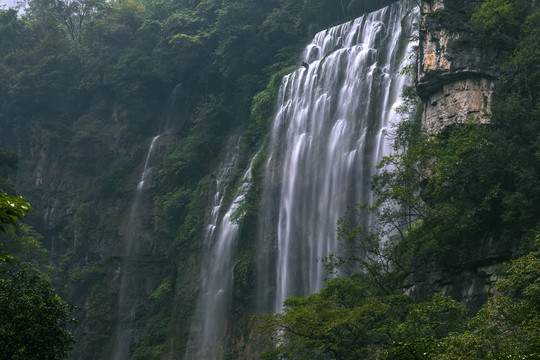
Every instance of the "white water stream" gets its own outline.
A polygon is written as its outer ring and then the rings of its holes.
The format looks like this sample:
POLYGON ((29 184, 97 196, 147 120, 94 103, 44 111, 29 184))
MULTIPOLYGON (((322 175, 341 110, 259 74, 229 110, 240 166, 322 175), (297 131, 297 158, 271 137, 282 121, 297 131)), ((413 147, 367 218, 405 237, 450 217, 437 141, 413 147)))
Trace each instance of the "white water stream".
POLYGON ((143 291, 140 284, 133 275, 138 263, 142 261, 145 254, 141 254, 140 247, 142 228, 142 224, 145 219, 143 212, 143 207, 146 183, 149 181, 152 170, 152 157, 155 151, 156 145, 160 137, 170 134, 178 124, 177 117, 178 96, 179 84, 173 90, 164 108, 159 121, 158 135, 153 137, 146 154, 143 169, 138 180, 124 231, 121 265, 119 271, 119 288, 117 314, 118 318, 113 349, 113 360, 130 360, 134 339, 134 324, 138 307, 141 305, 143 291))
POLYGON ((234 264, 233 263, 240 228, 239 219, 233 220, 237 211, 244 201, 251 186, 253 160, 245 172, 236 190, 235 196, 226 209, 225 213, 221 213, 225 198, 229 192, 227 179, 236 167, 239 153, 239 138, 235 137, 235 146, 228 145, 227 155, 217 171, 215 183, 216 190, 205 236, 205 247, 201 270, 201 289, 194 318, 192 322, 185 358, 187 360, 211 359, 216 360, 222 359, 225 336, 227 331, 227 323, 230 319, 228 312, 232 294, 234 264))

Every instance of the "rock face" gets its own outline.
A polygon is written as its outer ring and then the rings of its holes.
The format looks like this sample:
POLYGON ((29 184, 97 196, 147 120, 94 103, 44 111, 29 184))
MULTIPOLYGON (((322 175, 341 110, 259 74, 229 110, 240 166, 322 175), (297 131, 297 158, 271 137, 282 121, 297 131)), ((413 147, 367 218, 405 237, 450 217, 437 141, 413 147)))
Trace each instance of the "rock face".
POLYGON ((470 79, 459 80, 449 83, 443 84, 442 88, 431 94, 425 103, 423 124, 423 128, 426 133, 431 134, 441 133, 450 125, 458 123, 463 123, 473 117, 481 123, 485 123, 489 121, 491 98, 494 86, 494 80, 483 78, 468 78, 470 79))
POLYGON ((424 301, 429 299, 437 293, 442 293, 445 295, 464 302, 469 308, 478 309, 484 304, 488 296, 493 293, 494 288, 501 276, 497 272, 498 264, 488 261, 484 264, 476 264, 467 269, 441 270, 434 267, 410 274, 404 280, 402 286, 405 294, 409 295, 416 301, 424 301))
MULTIPOLYGON (((484 1, 478 0, 427 0, 422 2, 422 10, 419 35, 417 91, 423 102, 424 107, 423 111, 422 128, 427 135, 443 134, 452 125, 464 123, 473 119, 481 124, 489 122, 493 90, 501 76, 499 64, 504 60, 503 47, 485 44, 474 39, 474 30, 469 22, 472 14, 484 1)), ((440 264, 419 264, 416 270, 405 278, 402 283, 402 291, 417 301, 425 301, 440 292, 457 300, 462 301, 473 309, 478 309, 493 291, 493 287, 498 282, 497 266, 509 256, 511 250, 502 247, 491 239, 481 239, 474 245, 475 251, 468 263, 456 264, 444 266, 440 264)))
POLYGON ((474 117, 481 123, 485 123, 489 120, 491 99, 495 84, 500 75, 497 65, 503 58, 502 50, 495 47, 490 47, 472 39, 473 31, 468 22, 473 11, 483 1, 467 0, 432 0, 422 2, 422 13, 419 36, 418 71, 417 90, 424 103, 423 130, 430 135, 443 132, 449 125, 463 123, 474 117))

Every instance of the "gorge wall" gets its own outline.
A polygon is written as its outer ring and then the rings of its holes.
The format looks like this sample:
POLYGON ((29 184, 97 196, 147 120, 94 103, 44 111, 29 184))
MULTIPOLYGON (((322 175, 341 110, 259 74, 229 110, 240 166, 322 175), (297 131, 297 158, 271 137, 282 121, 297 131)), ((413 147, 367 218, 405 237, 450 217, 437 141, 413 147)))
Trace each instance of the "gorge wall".
MULTIPOLYGON (((493 91, 501 75, 500 65, 504 59, 503 46, 496 46, 472 39, 476 31, 470 22, 472 13, 479 8, 483 1, 471 0, 450 1, 446 0, 422 1, 422 7, 419 31, 419 46, 417 54, 417 75, 416 84, 417 92, 423 102, 422 129, 427 136, 445 135, 454 125, 474 121, 484 124, 489 122, 493 91)), ((454 268, 442 267, 436 263, 420 265, 416 271, 406 277, 402 284, 405 293, 418 300, 425 300, 439 292, 465 302, 473 308, 479 308, 485 301, 499 278, 496 272, 498 264, 510 257, 509 249, 501 247, 492 238, 478 239, 469 262, 460 264, 456 263, 454 268)))
POLYGON ((469 0, 452 1, 442 0, 434 0, 422 2, 422 14, 420 24, 420 44, 418 52, 418 69, 417 90, 424 103, 423 127, 426 133, 431 134, 441 133, 448 125, 463 123, 474 117, 482 124, 489 120, 492 92, 501 72, 498 67, 504 56, 500 47, 490 45, 471 39, 474 32, 469 20, 474 10, 479 7, 483 1, 469 0))
MULTIPOLYGON (((79 306, 76 315, 80 323, 72 330, 77 339, 72 359, 201 359, 203 350, 224 359, 255 358, 255 344, 249 342, 250 315, 261 309, 275 311, 285 297, 320 290, 325 276, 314 260, 335 250, 335 223, 347 205, 370 200, 368 189, 352 183, 367 182, 384 150, 382 130, 390 124, 404 79, 394 79, 407 52, 408 36, 412 33, 413 3, 402 4, 333 29, 344 33, 329 41, 331 33, 321 32, 318 39, 329 47, 317 56, 304 57, 305 63, 283 81, 292 96, 282 94, 281 112, 304 113, 289 117, 300 123, 297 137, 305 143, 298 147, 277 136, 287 132, 286 125, 276 125, 273 148, 276 178, 262 186, 266 157, 250 162, 257 149, 244 146, 249 133, 251 97, 263 87, 261 74, 276 69, 259 65, 274 57, 265 52, 269 41, 253 36, 266 28, 258 23, 243 27, 239 36, 234 25, 250 17, 235 18, 245 4, 218 16, 231 15, 231 26, 225 25, 206 39, 199 33, 190 34, 192 23, 184 24, 185 13, 155 30, 148 21, 134 40, 142 42, 149 29, 176 37, 159 42, 165 47, 152 52, 177 61, 164 70, 180 68, 186 71, 162 75, 142 86, 138 72, 132 94, 121 96, 101 83, 89 91, 82 80, 71 88, 83 87, 79 96, 61 98, 49 90, 37 95, 38 105, 22 97, 21 106, 0 119, 2 147, 17 153, 21 159, 16 179, 18 191, 37 208, 28 220, 45 236, 43 242, 60 274, 55 282, 63 297, 79 306), (289 232, 278 245, 256 231, 264 212, 248 208, 265 196, 269 198, 284 191, 290 199, 272 205, 267 221, 281 224, 282 232, 289 232), (185 83, 176 95, 179 105, 172 111, 182 125, 154 139, 169 93, 179 79, 185 83), (322 145, 308 139, 305 122, 322 123, 332 113, 334 123, 321 127, 322 145), (138 210, 140 220, 135 228, 130 220, 130 209, 136 201, 139 180, 147 180, 138 210), (256 277, 258 240, 266 245, 267 262, 263 276, 256 277), (340 106, 359 101, 370 117, 360 126, 359 116, 340 106), (315 252, 294 242, 309 230, 312 238, 325 237, 312 247, 315 252), (298 176, 278 165, 286 152, 288 162, 303 165, 298 176), (324 116, 302 108, 289 110, 292 102, 315 104, 324 116), (216 50, 205 49, 230 30, 233 35, 216 50), (346 45, 344 39, 362 34, 371 41, 346 45), (332 177, 330 173, 339 163, 356 165, 332 177), (133 251, 125 243, 133 234, 139 241, 133 251), (343 67, 333 82, 333 64, 343 67), (314 85, 325 80, 330 90, 321 90, 314 85), (339 133, 352 137, 345 142, 334 139, 339 133), (260 60, 249 60, 256 47, 260 60), (238 222, 238 208, 248 214, 238 222), (300 224, 298 213, 312 225, 300 224), (253 67, 248 75, 237 75, 249 67, 253 67), (254 62, 233 66, 240 59, 254 62), (361 150, 368 161, 359 163, 361 150), (249 38, 241 47, 235 40, 249 38), (227 81, 218 80, 227 70, 227 81), (367 58, 362 68, 353 67, 367 58), (140 179, 151 168, 150 177, 140 179), (249 177, 249 189, 242 186, 249 177), (321 216, 336 209, 328 218, 321 216), (369 93, 379 95, 370 101, 369 93), (131 291, 121 296, 124 287, 131 291), (340 204, 326 208, 333 201, 340 204)), ((423 130, 430 135, 443 133, 450 125, 463 123, 473 116, 483 123, 489 120, 492 92, 501 73, 497 66, 503 59, 503 49, 470 40, 474 31, 467 22, 480 0, 435 0, 422 2, 419 38, 417 90, 423 102, 423 130)), ((440 291, 474 305, 483 302, 496 280, 495 265, 508 255, 489 239, 480 240, 471 261, 448 270, 435 264, 422 264, 402 282, 403 291, 418 299, 426 299, 440 291)), ((292 21, 277 22, 285 13, 279 12, 266 23, 269 40, 281 36, 289 43, 292 21)), ((264 104, 272 111, 274 97, 263 92, 271 100, 264 104)), ((293 45, 280 53, 299 53, 293 45)), ((263 121, 262 132, 271 130, 263 121)), ((123 83, 114 90, 130 88, 123 83)), ((382 4, 377 0, 370 10, 382 4)))

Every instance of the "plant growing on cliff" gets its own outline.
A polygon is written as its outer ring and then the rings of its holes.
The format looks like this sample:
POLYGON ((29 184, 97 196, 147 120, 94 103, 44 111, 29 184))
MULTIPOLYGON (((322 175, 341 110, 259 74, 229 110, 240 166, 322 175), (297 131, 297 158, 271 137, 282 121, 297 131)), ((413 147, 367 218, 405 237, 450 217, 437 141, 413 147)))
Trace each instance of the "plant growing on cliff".
MULTIPOLYGON (((540 353, 540 309, 538 300, 540 296, 538 284, 540 277, 540 253, 537 249, 511 262, 506 270, 506 278, 500 281, 495 288, 495 295, 489 299, 472 319, 463 322, 461 328, 438 339, 424 355, 425 359, 463 360, 468 359, 536 359, 540 353)), ((540 245, 540 237, 537 236, 537 246, 540 245)), ((410 357, 401 357, 405 359, 410 357)))
POLYGON ((486 0, 481 5, 471 16, 470 22, 483 40, 487 41, 505 49, 510 49, 515 46, 520 34, 520 26, 531 11, 531 1, 523 0, 486 0))
POLYGON ((510 27, 513 27, 519 24, 516 15, 517 17, 516 1, 506 0, 485 0, 482 4, 479 10, 472 15, 471 19, 472 23, 483 27, 484 31, 491 32, 495 35, 499 35, 510 27))

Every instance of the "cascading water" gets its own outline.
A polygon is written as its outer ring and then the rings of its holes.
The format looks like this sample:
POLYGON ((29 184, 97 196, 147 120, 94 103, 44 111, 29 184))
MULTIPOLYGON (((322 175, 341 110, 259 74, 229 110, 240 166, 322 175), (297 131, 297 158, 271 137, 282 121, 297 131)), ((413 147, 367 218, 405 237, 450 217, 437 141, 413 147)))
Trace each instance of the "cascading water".
POLYGON ((205 251, 203 257, 201 276, 201 291, 195 316, 192 322, 185 360, 192 360, 208 359, 217 360, 223 358, 224 336, 226 332, 227 318, 227 312, 231 297, 233 278, 235 246, 239 235, 239 219, 233 220, 245 198, 251 186, 251 173, 253 160, 241 179, 241 183, 236 190, 236 195, 219 222, 219 215, 227 191, 226 187, 227 183, 226 178, 230 171, 235 168, 239 149, 238 141, 234 149, 234 156, 227 156, 220 167, 216 179, 216 193, 205 236, 205 251))
POLYGON ((301 296, 318 291, 323 287, 325 275, 324 268, 316 260, 337 249, 336 228, 338 219, 344 215, 348 206, 369 201, 372 195, 367 183, 376 170, 375 165, 387 151, 383 130, 397 119, 393 109, 400 100, 400 93, 407 81, 406 77, 398 75, 412 49, 413 22, 417 17, 412 0, 395 4, 352 21, 318 33, 305 50, 303 57, 304 66, 284 77, 279 93, 277 114, 273 126, 260 215, 258 270, 260 311, 281 311, 282 302, 289 296, 301 296))
POLYGON ((142 208, 145 192, 145 184, 149 179, 152 169, 151 164, 157 141, 163 136, 171 134, 177 124, 177 118, 178 92, 181 84, 178 84, 173 90, 165 106, 159 121, 158 135, 154 136, 147 151, 142 172, 139 178, 128 215, 126 227, 124 233, 120 274, 120 280, 118 300, 118 323, 116 328, 113 355, 113 360, 128 360, 131 354, 133 339, 133 326, 141 296, 144 292, 141 288, 141 284, 135 280, 133 273, 141 256, 139 248, 144 218, 142 208))

